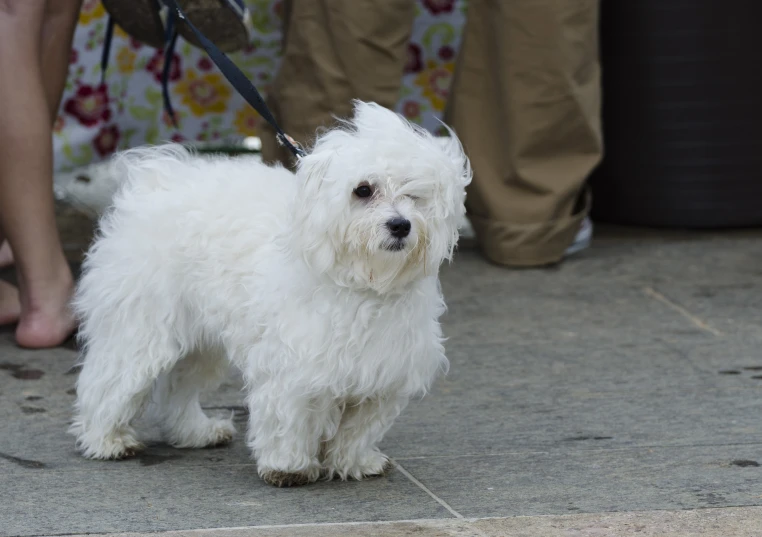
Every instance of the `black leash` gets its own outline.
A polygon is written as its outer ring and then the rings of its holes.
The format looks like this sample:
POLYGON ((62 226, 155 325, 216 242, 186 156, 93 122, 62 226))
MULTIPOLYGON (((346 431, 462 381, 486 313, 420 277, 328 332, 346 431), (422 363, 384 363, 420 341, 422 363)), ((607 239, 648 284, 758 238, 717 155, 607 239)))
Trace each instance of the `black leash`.
MULTIPOLYGON (((171 65, 178 36, 177 31, 178 20, 184 21, 196 36, 202 46, 221 72, 234 88, 275 130, 278 141, 287 148, 299 159, 307 154, 281 129, 258 90, 238 67, 191 23, 175 0, 161 0, 170 10, 166 26, 165 53, 164 63, 162 71, 162 92, 164 107, 175 127, 177 127, 176 118, 169 94, 169 79, 171 72, 171 65)), ((114 28, 113 18, 109 17, 101 60, 101 84, 105 84, 105 77, 109 59, 114 28)))
POLYGON ((176 129, 178 128, 176 117, 169 93, 169 83, 171 72, 172 62, 178 36, 176 25, 176 17, 173 11, 167 18, 165 32, 165 44, 164 59, 161 77, 162 95, 164 108, 176 129))
MULTIPOLYGON (((192 24, 175 0, 161 0, 171 11, 168 29, 172 25, 172 32, 176 35, 175 21, 171 20, 175 17, 185 22, 197 38, 209 56, 221 72, 234 88, 273 128, 280 143, 290 150, 298 158, 307 155, 280 127, 257 89, 239 68, 192 24)), ((168 62, 165 58, 164 70, 168 76, 171 59, 171 54, 168 62)), ((170 104, 168 111, 174 122, 174 115, 170 104)), ((165 89, 165 106, 168 100, 168 95, 165 89)), ((174 35, 172 40, 177 37, 174 35)))
POLYGON ((105 85, 106 72, 108 65, 113 37, 115 23, 113 18, 109 17, 106 29, 106 33, 104 39, 104 47, 101 58, 101 86, 105 85))

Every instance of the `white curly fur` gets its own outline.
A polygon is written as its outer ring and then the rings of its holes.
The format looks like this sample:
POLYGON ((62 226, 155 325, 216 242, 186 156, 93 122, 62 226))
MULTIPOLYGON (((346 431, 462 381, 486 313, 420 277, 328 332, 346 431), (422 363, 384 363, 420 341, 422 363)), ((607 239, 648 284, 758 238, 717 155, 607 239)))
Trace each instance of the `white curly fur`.
POLYGON ((199 406, 199 392, 217 386, 231 361, 244 373, 250 417, 248 442, 264 480, 277 485, 302 484, 322 476, 358 479, 383 472, 389 462, 376 446, 411 397, 425 393, 437 373, 447 367, 438 319, 445 308, 438 281, 439 265, 451 257, 464 211, 465 187, 471 179, 470 166, 455 135, 445 147, 431 135, 378 105, 357 102, 353 120, 320 135, 311 153, 300 161, 296 174, 279 167, 267 167, 249 158, 199 159, 178 145, 136 149, 121 154, 113 165, 123 184, 100 223, 100 234, 88 254, 74 303, 79 318, 84 357, 77 388, 76 414, 72 430, 82 454, 93 459, 123 458, 141 447, 131 423, 149 399, 154 402, 168 441, 179 447, 200 447, 228 441, 234 433, 232 421, 208 418, 199 406), (391 236, 386 222, 402 216, 412 223, 410 235, 399 241, 391 236), (366 183, 376 189, 372 197, 362 199, 353 190, 366 183))

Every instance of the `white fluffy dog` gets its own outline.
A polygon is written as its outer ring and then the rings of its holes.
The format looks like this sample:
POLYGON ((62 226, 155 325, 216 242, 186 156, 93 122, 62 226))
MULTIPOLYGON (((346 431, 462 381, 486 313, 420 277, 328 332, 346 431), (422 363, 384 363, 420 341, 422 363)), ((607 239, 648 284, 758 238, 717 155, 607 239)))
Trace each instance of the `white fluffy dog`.
POLYGON ((218 386, 232 361, 245 375, 250 420, 247 440, 264 481, 279 486, 306 484, 322 476, 359 479, 384 473, 390 463, 376 446, 413 395, 424 394, 437 373, 447 367, 438 319, 445 309, 437 276, 442 261, 451 258, 464 212, 465 187, 471 179, 470 166, 456 137, 445 147, 431 135, 376 104, 356 103, 354 119, 320 136, 310 154, 300 161, 296 173, 263 165, 246 158, 199 159, 177 145, 127 151, 116 161, 124 182, 100 225, 100 234, 87 257, 74 305, 81 321, 84 361, 77 387, 76 415, 72 430, 85 457, 107 459, 127 457, 142 447, 131 424, 149 400, 160 419, 168 442, 177 447, 208 447, 229 441, 235 432, 231 420, 207 417, 199 405, 200 391, 218 386))

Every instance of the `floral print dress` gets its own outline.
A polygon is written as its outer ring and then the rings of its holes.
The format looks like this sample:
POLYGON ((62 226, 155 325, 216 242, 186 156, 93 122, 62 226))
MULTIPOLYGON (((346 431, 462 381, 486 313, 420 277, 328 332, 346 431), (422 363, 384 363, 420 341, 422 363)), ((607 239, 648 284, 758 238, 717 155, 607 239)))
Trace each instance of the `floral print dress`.
MULTIPOLYGON (((176 130, 163 110, 160 81, 164 59, 161 51, 142 45, 116 28, 105 85, 101 85, 100 60, 108 15, 99 0, 84 0, 71 54, 69 76, 61 109, 54 128, 54 151, 57 170, 68 170, 97 161, 120 149, 165 141, 197 141, 222 144, 235 142, 247 136, 256 136, 262 120, 229 85, 203 51, 179 40, 170 71, 170 92, 180 128, 176 130)), ((448 94, 465 14, 465 0, 415 0, 418 9, 397 109, 406 117, 434 131, 441 128, 436 119, 441 117, 448 94)), ((255 30, 251 45, 245 50, 231 56, 236 63, 265 94, 276 71, 279 57, 282 0, 247 0, 255 30)))

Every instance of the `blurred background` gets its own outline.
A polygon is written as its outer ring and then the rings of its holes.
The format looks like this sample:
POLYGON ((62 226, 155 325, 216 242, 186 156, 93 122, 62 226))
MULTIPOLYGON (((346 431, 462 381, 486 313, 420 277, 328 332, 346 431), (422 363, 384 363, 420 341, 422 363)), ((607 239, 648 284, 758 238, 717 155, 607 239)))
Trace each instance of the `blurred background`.
MULTIPOLYGON (((164 61, 162 52, 132 39, 116 26, 105 87, 100 87, 100 63, 108 16, 100 0, 84 0, 73 45, 69 78, 54 135, 55 166, 58 171, 70 170, 102 159, 115 151, 147 143, 157 143, 169 140, 208 144, 218 147, 230 147, 240 143, 244 137, 256 137, 262 119, 229 85, 203 51, 180 39, 175 53, 170 78, 170 90, 180 129, 175 129, 163 111, 160 80, 164 61)), ((466 0, 416 0, 417 16, 397 110, 409 119, 436 132, 441 127, 437 120, 442 114, 449 90, 465 16, 466 0)), ((230 56, 264 94, 277 70, 281 45, 281 0, 247 0, 253 26, 251 46, 230 56)))

